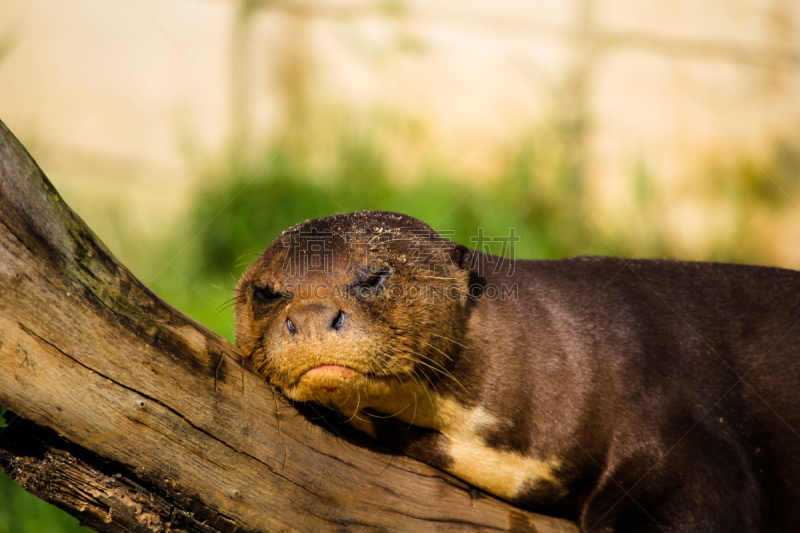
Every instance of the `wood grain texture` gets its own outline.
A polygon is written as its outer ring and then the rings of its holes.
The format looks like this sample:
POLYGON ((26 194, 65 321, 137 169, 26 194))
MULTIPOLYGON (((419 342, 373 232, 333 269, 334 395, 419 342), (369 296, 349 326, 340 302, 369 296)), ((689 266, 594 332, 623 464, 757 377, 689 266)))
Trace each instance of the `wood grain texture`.
POLYGON ((14 136, 0 122, 0 403, 40 428, 50 428, 96 463, 80 459, 56 442, 41 445, 43 452, 25 459, 0 442, 0 463, 30 490, 58 504, 100 531, 135 531, 122 522, 136 520, 138 531, 477 532, 577 532, 571 523, 518 510, 416 460, 396 454, 326 418, 314 423, 243 366, 239 349, 165 303, 121 265, 76 214, 72 212, 14 136), (191 529, 191 519, 202 525, 214 515, 222 528, 191 529), (113 509, 103 517, 90 510, 87 501, 100 502, 96 509, 113 509), (156 504, 139 509, 144 493, 156 504), (45 492, 41 476, 56 480, 45 492), (181 524, 169 522, 168 516, 183 516, 181 524), (92 495, 85 498, 68 496, 72 493, 92 495), (109 465, 104 473, 97 464, 109 465))
POLYGON ((202 503, 175 491, 163 496, 151 487, 133 480, 133 475, 117 464, 108 462, 60 437, 55 432, 15 416, 14 424, 4 431, 0 443, 0 467, 11 477, 35 495, 77 516, 82 523, 101 531, 140 533, 179 531, 190 533, 237 533, 245 531, 233 521, 210 510, 202 503))

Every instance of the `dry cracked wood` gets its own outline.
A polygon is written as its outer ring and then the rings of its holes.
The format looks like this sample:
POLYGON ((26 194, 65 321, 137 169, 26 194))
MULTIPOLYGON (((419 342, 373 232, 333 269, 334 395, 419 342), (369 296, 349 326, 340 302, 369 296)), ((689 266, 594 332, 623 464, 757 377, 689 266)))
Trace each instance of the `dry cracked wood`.
POLYGON ((123 267, 65 203, 18 141, 0 121, 0 403, 24 418, 0 435, 0 466, 30 491, 61 506, 99 531, 277 531, 536 532, 577 531, 571 523, 518 510, 418 461, 391 452, 325 419, 315 424, 241 365, 237 348, 164 302, 123 267))

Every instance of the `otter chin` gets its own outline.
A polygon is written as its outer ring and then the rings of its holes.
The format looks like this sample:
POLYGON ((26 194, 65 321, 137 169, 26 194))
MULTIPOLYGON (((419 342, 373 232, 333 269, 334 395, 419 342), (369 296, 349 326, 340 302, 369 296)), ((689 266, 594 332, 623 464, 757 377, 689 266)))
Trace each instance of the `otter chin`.
POLYGON ((800 273, 784 269, 711 263, 588 257, 542 261, 501 257, 452 242, 415 218, 396 213, 369 211, 314 219, 284 231, 247 270, 238 283, 235 307, 236 342, 256 370, 293 401, 321 403, 337 412, 346 423, 407 454, 438 467, 475 486, 526 509, 571 519, 585 532, 776 532, 800 529, 800 406, 800 325, 800 273))
POLYGON ((353 389, 358 386, 354 383, 357 378, 357 373, 348 367, 334 364, 324 364, 312 368, 303 373, 295 384, 284 391, 290 398, 299 401, 318 401, 325 396, 336 397, 353 389))
POLYGON ((354 371, 346 366, 331 364, 325 364, 312 368, 301 375, 301 380, 315 382, 320 386, 327 386, 336 387, 344 385, 347 379, 354 375, 354 371), (330 385, 326 385, 326 381, 330 381, 330 385))

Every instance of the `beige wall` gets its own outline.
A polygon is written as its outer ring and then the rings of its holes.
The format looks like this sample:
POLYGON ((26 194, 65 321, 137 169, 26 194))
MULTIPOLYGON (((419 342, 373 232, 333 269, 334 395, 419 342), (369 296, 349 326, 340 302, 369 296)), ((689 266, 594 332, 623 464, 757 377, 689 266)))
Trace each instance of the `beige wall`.
MULTIPOLYGON (((709 156, 725 162, 739 151, 754 157, 777 136, 797 137, 800 111, 800 3, 787 0, 492 0, 448 0, 396 2, 400 10, 383 9, 387 3, 348 1, 277 2, 278 7, 262 9, 247 24, 237 23, 237 2, 221 0, 1 0, 0 15, 0 117, 23 139, 58 187, 80 204, 90 223, 95 208, 124 212, 126 230, 151 236, 180 213, 194 176, 190 162, 201 166, 222 150, 233 128, 249 129, 253 147, 269 147, 274 137, 283 145, 298 131, 286 127, 298 82, 305 87, 304 108, 294 111, 294 119, 305 124, 318 117, 302 135, 313 135, 313 128, 340 110, 381 121, 384 113, 421 125, 430 150, 472 179, 490 172, 498 160, 543 118, 585 105, 592 125, 586 138, 592 193, 600 210, 617 210, 633 167, 640 163, 668 185, 709 175, 709 156), (311 65, 299 74, 291 69, 299 63, 311 65)), ((400 148, 398 163, 413 173, 416 149, 400 148)))

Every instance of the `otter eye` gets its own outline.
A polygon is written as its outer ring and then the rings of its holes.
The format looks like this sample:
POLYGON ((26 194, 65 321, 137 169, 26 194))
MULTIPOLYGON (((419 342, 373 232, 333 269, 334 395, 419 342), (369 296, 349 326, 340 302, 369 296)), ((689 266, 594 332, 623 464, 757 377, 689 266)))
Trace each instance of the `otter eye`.
POLYGON ((364 276, 353 285, 353 287, 359 295, 366 295, 377 291, 383 284, 386 279, 390 275, 390 271, 388 267, 385 267, 377 271, 366 272, 364 276))
POLYGON ((254 285, 252 293, 252 298, 254 305, 265 306, 273 304, 280 300, 282 297, 281 293, 276 292, 267 286, 260 287, 254 285))

